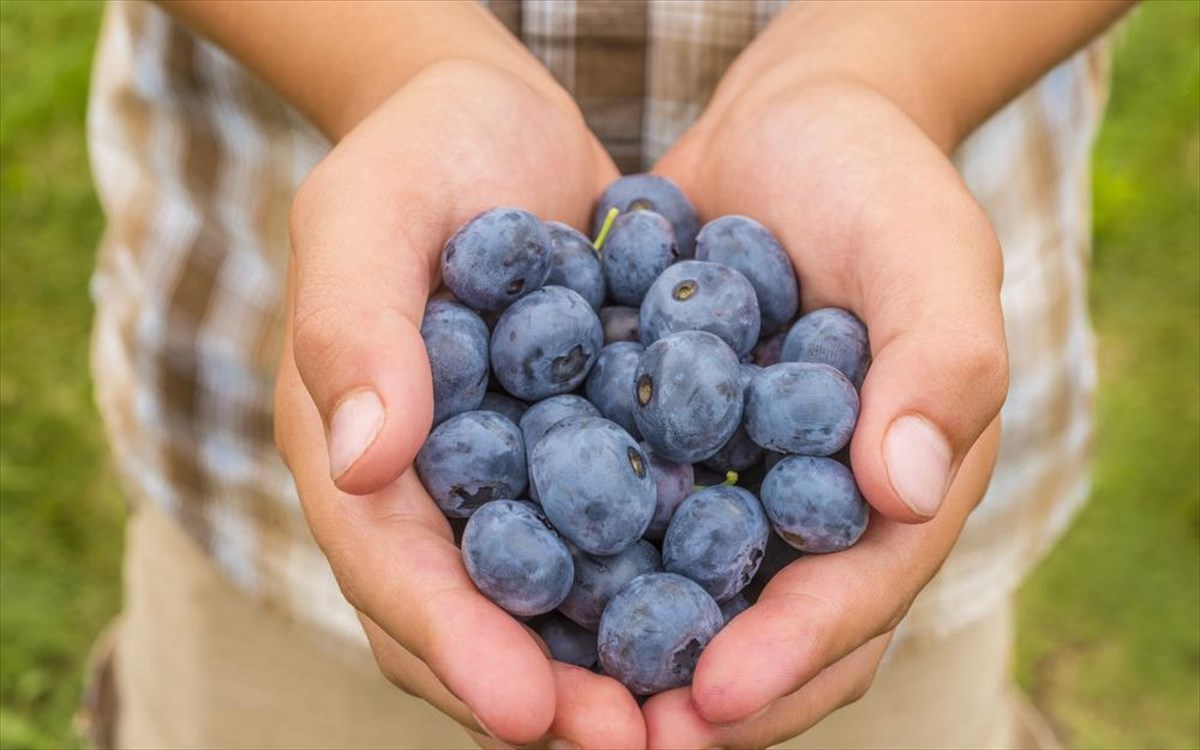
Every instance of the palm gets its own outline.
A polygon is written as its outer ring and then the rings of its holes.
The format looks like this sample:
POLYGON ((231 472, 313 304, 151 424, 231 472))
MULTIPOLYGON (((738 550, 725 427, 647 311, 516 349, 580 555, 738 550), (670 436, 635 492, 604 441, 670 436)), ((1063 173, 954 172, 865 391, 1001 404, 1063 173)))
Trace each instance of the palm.
POLYGON ((292 316, 277 389, 276 423, 280 446, 294 474, 305 514, 348 599, 360 612, 376 657, 387 677, 472 729, 485 725, 503 738, 527 743, 547 732, 593 742, 597 732, 613 730, 640 741, 642 729, 631 697, 612 699, 620 685, 585 671, 550 663, 524 627, 478 593, 467 576, 448 524, 409 467, 429 428, 432 410, 430 375, 419 328, 426 300, 439 284, 436 261, 446 237, 462 222, 492 205, 515 205, 547 218, 585 226, 596 195, 617 173, 574 109, 513 77, 480 63, 442 63, 421 73, 353 130, 309 177, 293 205, 292 316), (359 392, 369 382, 386 416, 345 471, 335 471, 337 416, 344 394, 359 392), (592 703, 618 712, 590 711, 592 703))

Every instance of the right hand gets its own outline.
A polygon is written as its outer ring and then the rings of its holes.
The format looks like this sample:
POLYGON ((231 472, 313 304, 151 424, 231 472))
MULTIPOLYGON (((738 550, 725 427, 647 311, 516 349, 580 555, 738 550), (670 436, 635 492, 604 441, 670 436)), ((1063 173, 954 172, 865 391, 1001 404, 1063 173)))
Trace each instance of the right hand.
POLYGON ((358 611, 380 669, 401 689, 426 700, 470 730, 514 745, 559 739, 581 746, 645 746, 645 726, 635 700, 616 680, 549 660, 531 631, 481 595, 468 577, 448 524, 410 467, 431 426, 432 380, 419 327, 427 299, 439 284, 439 255, 444 242, 461 222, 497 204, 522 207, 542 217, 586 228, 596 196, 618 173, 569 97, 549 79, 532 83, 484 63, 453 59, 427 67, 361 121, 307 178, 293 204, 286 340, 276 385, 276 441, 294 477, 306 518, 347 599, 358 611))

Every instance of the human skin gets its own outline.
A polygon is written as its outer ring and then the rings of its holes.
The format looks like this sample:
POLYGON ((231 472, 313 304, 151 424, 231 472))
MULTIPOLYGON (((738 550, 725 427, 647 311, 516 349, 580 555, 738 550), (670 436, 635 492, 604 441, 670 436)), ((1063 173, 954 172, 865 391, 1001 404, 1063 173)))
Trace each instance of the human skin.
POLYGON ((804 311, 833 306, 859 315, 869 330, 873 361, 862 388, 862 411, 850 445, 855 476, 874 514, 859 544, 835 555, 804 557, 777 574, 756 603, 719 634, 701 656, 692 685, 655 696, 643 706, 651 747, 763 747, 796 735, 867 691, 895 626, 944 560, 987 486, 998 447, 998 414, 1007 390, 1007 356, 999 298, 1003 266, 996 235, 946 156, 977 124, 1119 16, 1124 5, 1072 3, 799 3, 784 10, 730 68, 704 114, 664 157, 655 170, 677 181, 705 219, 726 214, 753 215, 777 235, 799 272, 804 311))
POLYGON ((863 417, 851 444, 858 480, 877 514, 860 544, 836 556, 803 558, 780 573, 756 604, 721 633, 700 659, 693 686, 655 696, 642 710, 615 680, 548 661, 535 638, 472 587, 447 525, 410 467, 432 419, 431 384, 418 327, 426 298, 436 287, 440 246, 460 223, 492 205, 518 205, 546 219, 586 228, 593 201, 617 173, 568 96, 515 39, 474 3, 183 2, 164 4, 181 19, 231 52, 315 123, 337 145, 303 185, 293 205, 287 329, 276 392, 276 440, 293 473, 308 521, 349 601, 358 609, 379 666, 392 682, 458 720, 484 745, 566 742, 581 746, 759 746, 792 736, 865 691, 896 623, 950 550, 989 477, 999 435, 995 418, 1007 387, 999 303, 1000 259, 993 232, 944 155, 988 115, 1116 18, 1124 6, 1080 3, 992 4, 813 3, 790 7, 733 65, 703 116, 656 168, 679 183, 705 219, 732 212, 754 216, 775 232, 800 270, 806 309, 835 305, 854 311, 870 328, 874 362, 863 388, 863 417), (888 451, 899 451, 916 473, 888 473, 888 451), (903 440, 886 438, 899 416, 911 417, 903 440))

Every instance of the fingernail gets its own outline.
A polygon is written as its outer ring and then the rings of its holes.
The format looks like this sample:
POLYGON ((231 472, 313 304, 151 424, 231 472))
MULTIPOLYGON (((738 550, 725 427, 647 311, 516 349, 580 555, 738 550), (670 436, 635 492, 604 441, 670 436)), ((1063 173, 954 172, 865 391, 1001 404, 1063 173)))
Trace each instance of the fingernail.
POLYGON ((886 435, 884 443, 884 457, 891 484, 902 501, 916 514, 927 517, 936 515, 945 497, 951 465, 951 450, 948 443, 935 426, 923 418, 911 415, 901 417, 893 422, 886 435))
POLYGON ((329 430, 329 449, 331 474, 336 480, 361 456, 374 440, 384 421, 383 404, 374 390, 365 389, 354 393, 342 400, 331 418, 329 430))
POLYGON ((560 738, 553 738, 548 745, 549 750, 579 750, 579 746, 571 741, 560 738))

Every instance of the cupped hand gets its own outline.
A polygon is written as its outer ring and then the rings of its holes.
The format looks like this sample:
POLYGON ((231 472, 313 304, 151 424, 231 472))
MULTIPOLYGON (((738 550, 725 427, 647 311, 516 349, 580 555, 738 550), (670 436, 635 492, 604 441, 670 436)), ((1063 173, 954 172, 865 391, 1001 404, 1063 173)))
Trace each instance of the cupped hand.
POLYGON ((435 64, 414 77, 345 136, 305 182, 293 204, 288 329, 276 390, 276 440, 293 474, 307 520, 346 597, 359 612, 380 669, 401 688, 428 701, 467 728, 513 744, 563 739, 580 746, 644 745, 644 724, 635 701, 616 681, 549 660, 529 630, 478 593, 466 573, 449 527, 410 466, 432 423, 432 387, 420 324, 427 299, 439 283, 437 258, 446 239, 458 225, 480 211, 500 204, 522 207, 541 217, 586 226, 595 197, 617 173, 566 94, 552 85, 534 84, 482 63, 459 60, 435 64))
POLYGON ((691 686, 654 697, 644 707, 651 747, 761 747, 794 736, 866 691, 893 630, 950 551, 968 515, 984 494, 997 451, 999 410, 1007 391, 1007 359, 999 296, 1002 273, 999 245, 987 220, 942 151, 899 107, 878 91, 853 80, 833 77, 744 79, 735 67, 700 120, 664 157, 655 170, 677 181, 705 218, 743 213, 767 224, 787 248, 799 276, 803 311, 835 305, 855 312, 868 326, 873 363, 861 391, 861 416, 851 443, 852 470, 873 511, 868 531, 858 545, 842 553, 804 557, 775 577, 757 602, 717 636, 702 655, 691 686))

